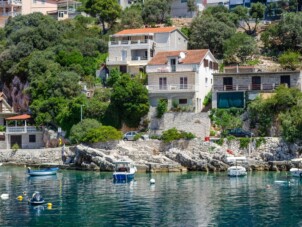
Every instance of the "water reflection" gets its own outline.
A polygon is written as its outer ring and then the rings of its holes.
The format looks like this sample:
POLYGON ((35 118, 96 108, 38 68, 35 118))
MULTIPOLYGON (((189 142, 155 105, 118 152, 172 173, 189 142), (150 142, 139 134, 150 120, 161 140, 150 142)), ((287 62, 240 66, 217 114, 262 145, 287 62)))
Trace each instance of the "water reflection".
POLYGON ((37 226, 52 225, 57 222, 59 226, 70 226, 74 225, 85 226, 130 226, 134 225, 151 226, 249 226, 260 225, 269 226, 273 223, 277 226, 298 226, 302 217, 302 210, 299 199, 302 195, 302 183, 300 179, 290 178, 284 173, 261 172, 251 173, 242 178, 230 178, 224 173, 204 173, 196 172, 192 173, 136 174, 135 180, 125 184, 113 184, 112 179, 112 173, 85 172, 73 171, 63 171, 56 176, 32 177, 28 178, 23 168, 12 168, 6 167, 1 169, 0 193, 10 193, 10 198, 4 201, 0 199, 0 226, 19 226, 23 223, 27 226, 37 226), (41 192, 46 203, 53 203, 52 209, 47 209, 47 206, 33 207, 24 200, 19 202, 16 197, 26 191, 29 196, 36 190, 41 192), (291 184, 279 185, 274 183, 279 180, 289 182, 291 184), (150 184, 150 178, 155 179, 155 184, 150 184))

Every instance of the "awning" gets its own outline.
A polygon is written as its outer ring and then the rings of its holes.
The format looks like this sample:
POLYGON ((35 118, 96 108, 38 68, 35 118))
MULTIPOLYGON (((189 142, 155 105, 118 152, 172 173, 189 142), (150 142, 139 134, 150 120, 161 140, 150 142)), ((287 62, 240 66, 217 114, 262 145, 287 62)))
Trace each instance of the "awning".
POLYGON ((5 118, 5 120, 24 120, 32 118, 31 117, 31 115, 25 114, 16 116, 13 117, 5 118))

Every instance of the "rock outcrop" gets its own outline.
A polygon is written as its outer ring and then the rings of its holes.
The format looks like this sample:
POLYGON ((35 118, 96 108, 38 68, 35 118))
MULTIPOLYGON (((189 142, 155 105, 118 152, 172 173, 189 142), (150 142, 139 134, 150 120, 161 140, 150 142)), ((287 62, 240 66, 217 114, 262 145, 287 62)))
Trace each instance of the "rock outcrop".
POLYGON ((114 163, 119 160, 124 160, 133 161, 139 170, 144 172, 149 171, 153 172, 160 171, 165 171, 170 172, 190 170, 191 171, 226 171, 231 164, 227 162, 227 156, 244 156, 248 158, 248 163, 239 163, 251 171, 258 170, 264 170, 279 171, 288 170, 298 164, 291 163, 291 159, 299 157, 302 149, 302 146, 298 144, 288 144, 278 138, 265 138, 264 141, 256 146, 256 142, 251 143, 245 148, 240 148, 240 140, 227 141, 221 146, 211 142, 205 142, 199 139, 189 140, 181 140, 166 144, 158 140, 136 141, 116 141, 108 143, 99 143, 87 146, 85 145, 78 145, 74 147, 63 147, 55 149, 27 150, 20 150, 14 151, 10 150, 0 151, 0 162, 11 162, 19 164, 36 164, 46 162, 54 163, 76 168, 81 169, 104 171, 113 171, 114 163))

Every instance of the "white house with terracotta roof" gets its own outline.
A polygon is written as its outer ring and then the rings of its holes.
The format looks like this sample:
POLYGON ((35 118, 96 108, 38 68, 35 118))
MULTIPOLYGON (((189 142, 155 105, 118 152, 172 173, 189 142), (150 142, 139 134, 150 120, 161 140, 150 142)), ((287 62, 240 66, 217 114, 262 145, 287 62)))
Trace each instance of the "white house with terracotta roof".
POLYGON ((0 27, 5 25, 5 21, 10 17, 14 17, 18 15, 26 15, 32 13, 38 12, 47 15, 54 15, 58 20, 69 18, 70 15, 77 14, 75 9, 83 3, 72 0, 0 0, 0 27))
POLYGON ((213 73, 218 72, 218 62, 208 49, 202 49, 198 50, 193 50, 171 51, 158 52, 152 60, 147 64, 146 71, 148 75, 148 89, 150 102, 151 106, 156 107, 160 99, 166 99, 168 102, 168 108, 177 106, 179 107, 184 106, 189 108, 195 112, 200 112, 203 107, 203 101, 206 95, 211 91, 213 83, 213 73))
POLYGON ((127 72, 131 74, 137 74, 140 70, 144 70, 144 68, 147 64, 153 57, 157 53, 161 51, 186 50, 188 41, 186 37, 175 27, 161 27, 159 28, 152 28, 130 29, 124 30, 110 36, 109 47, 109 56, 106 63, 109 68, 117 67, 122 72, 127 72))
POLYGON ((19 148, 25 149, 29 149, 40 148, 44 146, 43 139, 43 131, 41 127, 37 127, 33 124, 33 120, 31 116, 26 114, 22 114, 24 115, 20 115, 11 117, 5 119, 6 121, 6 128, 5 137, 6 145, 6 149, 11 149, 14 144, 18 144, 19 148))

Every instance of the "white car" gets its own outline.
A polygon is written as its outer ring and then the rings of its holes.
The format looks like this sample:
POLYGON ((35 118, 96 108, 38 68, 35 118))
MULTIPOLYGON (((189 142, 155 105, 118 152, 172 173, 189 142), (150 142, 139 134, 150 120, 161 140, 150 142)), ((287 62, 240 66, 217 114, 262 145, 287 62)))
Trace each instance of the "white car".
POLYGON ((123 140, 129 141, 133 141, 135 136, 139 133, 136 131, 130 131, 126 133, 125 133, 123 137, 123 140))

